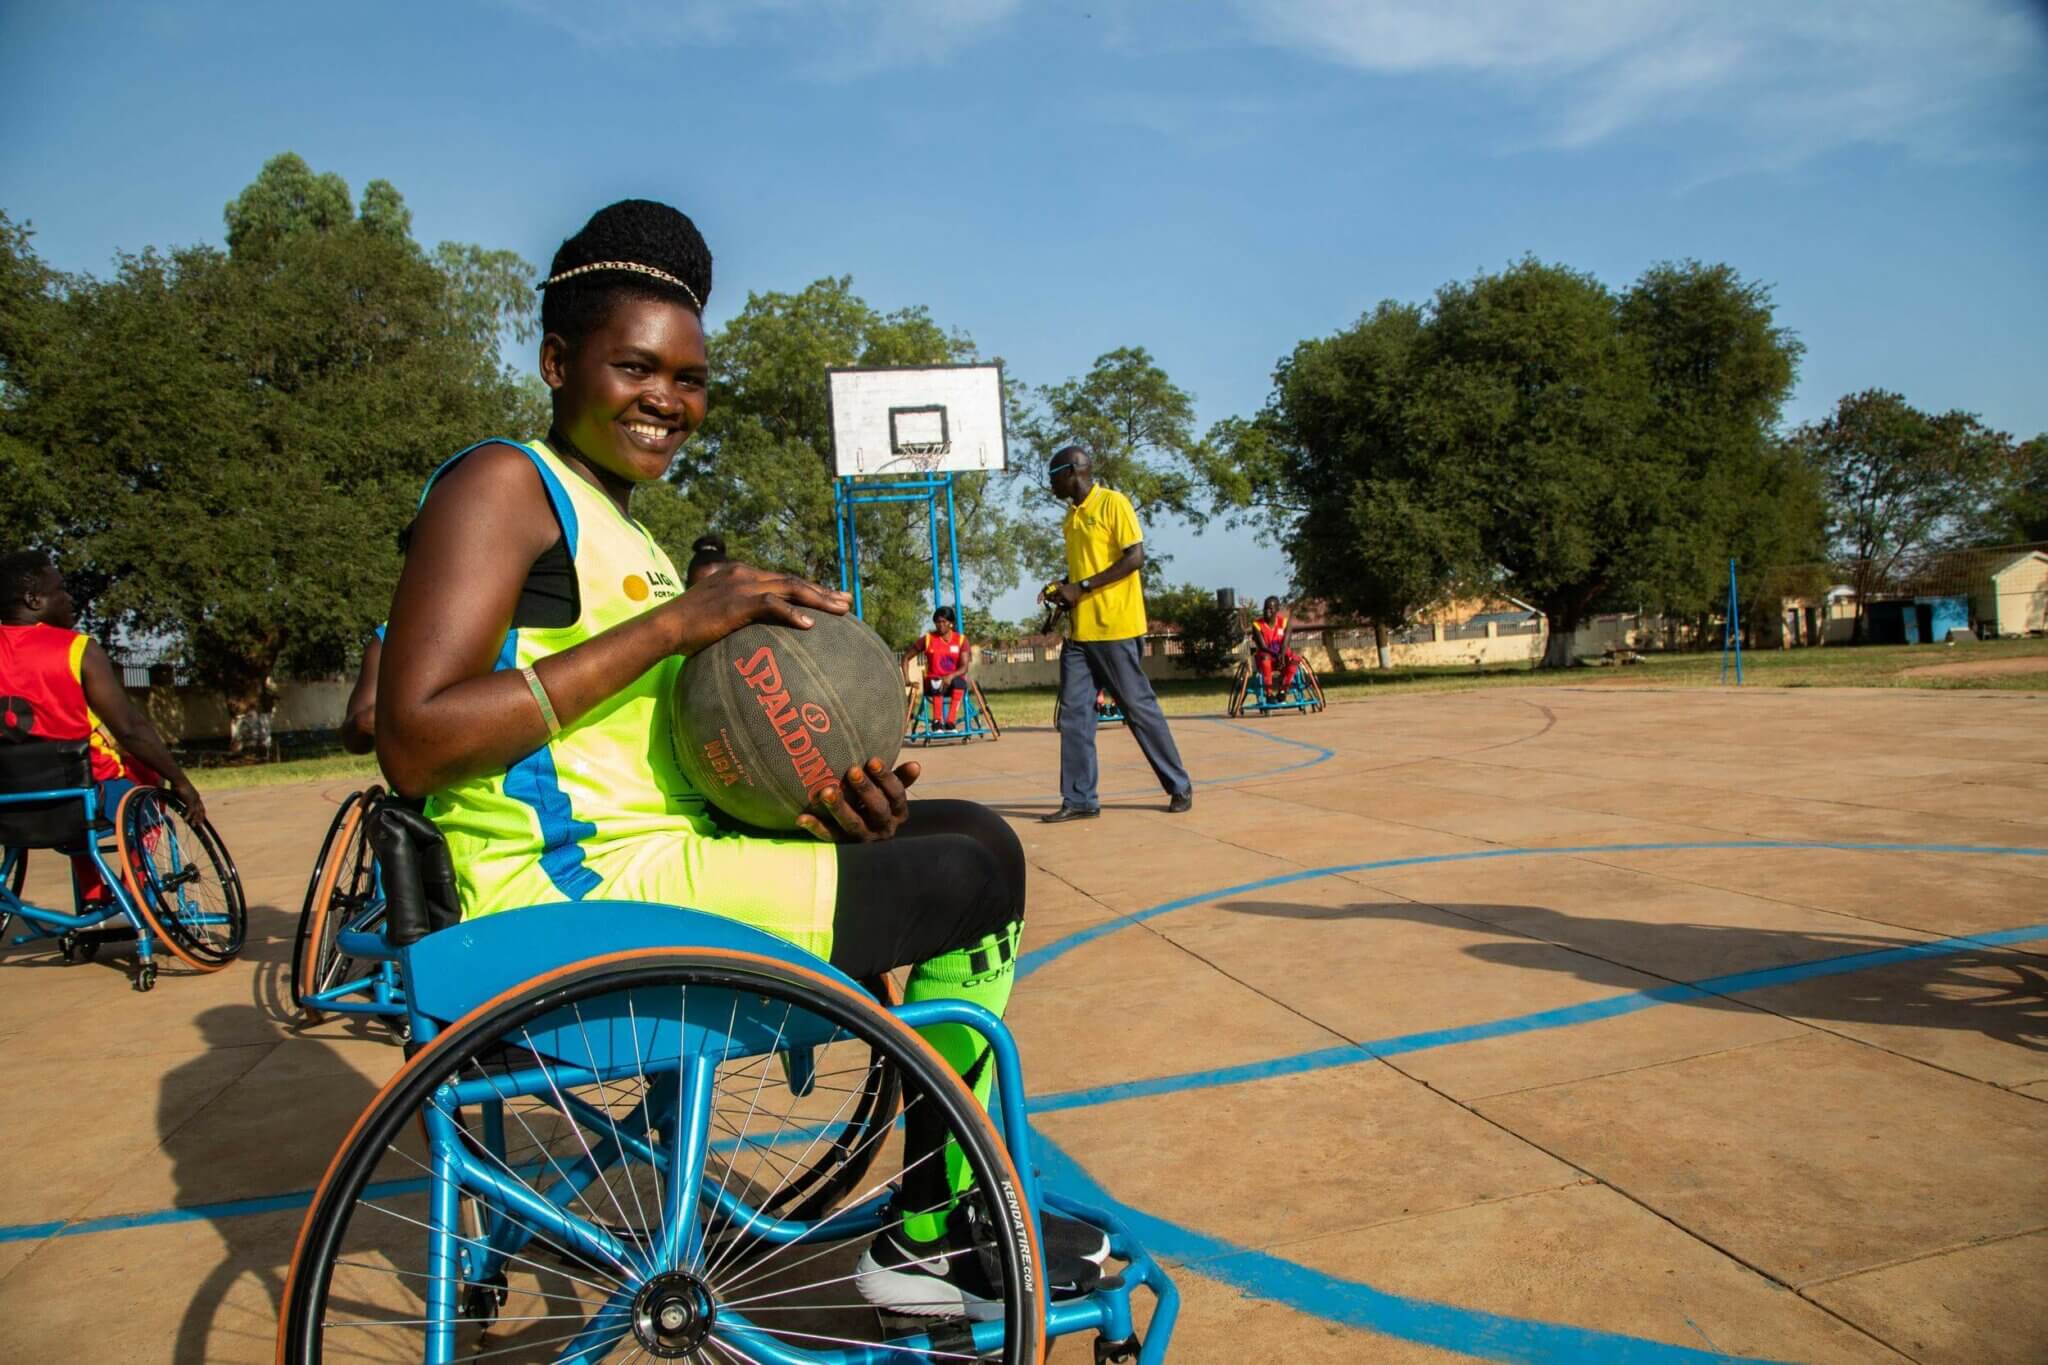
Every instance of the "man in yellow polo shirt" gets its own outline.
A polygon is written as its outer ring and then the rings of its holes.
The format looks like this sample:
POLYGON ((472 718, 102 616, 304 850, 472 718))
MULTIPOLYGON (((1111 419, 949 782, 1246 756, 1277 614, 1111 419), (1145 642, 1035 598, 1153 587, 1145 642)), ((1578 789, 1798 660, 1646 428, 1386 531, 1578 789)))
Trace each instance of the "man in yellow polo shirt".
POLYGON ((1073 631, 1060 656, 1061 807, 1042 819, 1049 824, 1098 816, 1095 695, 1105 689, 1120 703, 1128 728, 1170 798, 1168 811, 1176 814, 1192 808, 1192 786, 1141 661, 1140 642, 1147 625, 1139 573, 1145 559, 1141 529, 1128 497, 1093 482, 1091 458, 1085 448, 1072 444, 1054 453, 1048 471, 1053 493, 1071 506, 1063 522, 1068 579, 1046 591, 1045 597, 1070 611, 1073 631))

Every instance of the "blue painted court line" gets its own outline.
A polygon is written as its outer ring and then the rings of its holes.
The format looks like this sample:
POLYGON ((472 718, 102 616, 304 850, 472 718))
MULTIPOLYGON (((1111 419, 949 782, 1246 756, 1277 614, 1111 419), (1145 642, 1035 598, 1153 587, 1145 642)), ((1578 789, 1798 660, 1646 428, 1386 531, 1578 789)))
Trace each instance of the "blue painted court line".
POLYGON ((1418 855, 1312 868, 1202 892, 1140 910, 1072 934, 1023 955, 1019 960, 1019 976, 1027 976, 1079 947, 1159 916, 1234 896, 1320 878, 1356 872, 1509 858, 1618 853, 1717 850, 1805 850, 1936 853, 2048 858, 2048 848, 1902 843, 1859 843, 1832 841, 1721 840, 1474 850, 1430 855, 1418 855))
POLYGON ((1034 1155, 1048 1184, 1080 1200, 1108 1208, 1126 1221, 1139 1243, 1158 1259, 1197 1264, 1198 1273, 1232 1286, 1249 1295, 1339 1324, 1486 1359, 1552 1365, 1577 1365, 1585 1361, 1628 1362, 1632 1365, 1691 1365, 1751 1358, 1732 1356, 1586 1328, 1513 1317, 1389 1293, 1361 1282, 1330 1275, 1264 1252, 1246 1249, 1120 1203, 1059 1147, 1041 1135, 1035 1137, 1034 1155))
POLYGON ((1317 1049, 1283 1058, 1034 1097, 1028 1106, 1033 1114, 1091 1107, 1131 1099, 1238 1084, 1322 1070, 1493 1038, 1572 1026, 1615 1017, 1666 1004, 1723 998, 1801 981, 1875 969, 1899 963, 2048 938, 2048 923, 2019 928, 1881 949, 1625 993, 1579 1004, 1450 1029, 1427 1031, 1317 1049))

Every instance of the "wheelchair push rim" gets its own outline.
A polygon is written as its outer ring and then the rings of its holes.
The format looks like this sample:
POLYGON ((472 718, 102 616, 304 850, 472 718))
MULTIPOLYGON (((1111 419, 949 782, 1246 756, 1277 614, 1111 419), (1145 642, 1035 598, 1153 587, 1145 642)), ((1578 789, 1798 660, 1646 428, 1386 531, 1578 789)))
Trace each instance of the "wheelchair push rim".
POLYGON ((988 1359, 1043 1365, 1046 1284, 1021 1182, 992 1123, 937 1051, 864 994, 811 970, 749 952, 661 947, 603 956, 538 976, 478 1007, 415 1053, 369 1105, 328 1167, 304 1222, 281 1299, 277 1359, 491 1360, 684 1358, 717 1361, 829 1362, 988 1359), (1002 1278, 1000 1319, 979 1324, 936 1318, 891 1328, 853 1292, 852 1256, 885 1219, 904 1172, 892 1165, 815 1223, 788 1225, 759 1212, 781 1146, 816 1140, 815 1125, 782 1093, 772 1044, 757 1047, 762 1028, 813 1037, 819 1024, 902 1067, 916 1104, 929 1103, 977 1177, 973 1200, 995 1215, 988 1232, 1002 1278), (723 1037, 752 1039, 741 1053, 723 1054, 723 1037))
POLYGON ((292 997, 311 1023, 325 1018, 318 1005, 307 1003, 310 996, 328 989, 353 961, 338 952, 338 936, 348 924, 348 917, 366 902, 372 869, 367 837, 367 817, 384 793, 380 785, 352 793, 342 802, 328 829, 311 876, 297 932, 291 966, 292 997), (334 914, 339 898, 342 913, 334 914))
POLYGON ((246 905, 238 874, 225 848, 210 825, 192 825, 177 795, 163 788, 136 788, 123 795, 115 816, 116 854, 129 894, 154 939, 187 965, 204 973, 220 969, 239 953, 246 937, 246 905))

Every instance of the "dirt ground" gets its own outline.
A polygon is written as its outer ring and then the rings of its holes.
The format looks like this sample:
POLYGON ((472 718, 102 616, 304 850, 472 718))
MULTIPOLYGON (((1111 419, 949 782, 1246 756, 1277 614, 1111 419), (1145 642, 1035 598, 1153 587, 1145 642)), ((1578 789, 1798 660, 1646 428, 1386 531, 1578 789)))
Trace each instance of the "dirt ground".
POLYGON ((1943 678, 1966 679, 2037 673, 2048 673, 2048 656, 1972 661, 1967 660, 1912 668, 1904 671, 1904 676, 1915 678, 1943 678))
MULTIPOLYGON (((1168 1263, 1185 1297, 1173 1362, 1522 1360, 2042 1362, 2048 1355, 2048 700, 2007 692, 1531 688, 1402 698, 1266 720, 1174 719, 1198 792, 1193 812, 1173 817, 1126 735, 1104 731, 1104 818, 1048 828, 1033 818, 1055 804, 1056 737, 1041 728, 927 755, 926 793, 984 800, 1015 821, 1030 860, 1029 953, 1012 1004, 1050 1181, 1112 1199, 1168 1263)), ((208 794, 251 896, 251 944, 240 963, 210 976, 169 969, 151 994, 130 991, 124 957, 67 967, 42 943, 0 951, 0 1022, 10 1073, 0 1203, 0 1360, 267 1360, 284 1267, 311 1189, 345 1129, 401 1055, 375 1027, 302 1023, 289 1006, 285 964, 314 848, 348 782, 208 794)), ((30 899, 65 896, 54 858, 32 862, 30 899)), ((1087 1343, 1067 1340, 1052 1359, 1087 1365, 1087 1343)))

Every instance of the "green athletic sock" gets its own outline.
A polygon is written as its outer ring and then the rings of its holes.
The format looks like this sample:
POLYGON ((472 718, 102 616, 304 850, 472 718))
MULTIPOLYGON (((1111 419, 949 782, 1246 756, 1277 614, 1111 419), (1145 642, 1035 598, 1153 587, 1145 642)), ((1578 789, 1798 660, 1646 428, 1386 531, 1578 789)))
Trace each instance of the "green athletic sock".
MULTIPOLYGON (((1011 993, 1022 924, 1012 922, 1001 934, 988 936, 970 948, 931 959, 914 966, 905 989, 905 1003, 936 999, 961 999, 977 1004, 1001 1017, 1011 993)), ((962 1024, 938 1024, 919 1032, 969 1084, 977 1100, 986 1108, 992 1089, 995 1066, 984 1063, 990 1048, 983 1036, 962 1024)), ((944 1188, 950 1195, 943 1207, 907 1211, 903 1224, 905 1235, 915 1242, 930 1243, 942 1237, 952 1204, 973 1184, 973 1176, 957 1143, 947 1139, 944 1151, 944 1188)), ((908 1130, 914 1136, 922 1124, 908 1130)), ((937 1181, 917 1183, 936 1186, 937 1181)))

